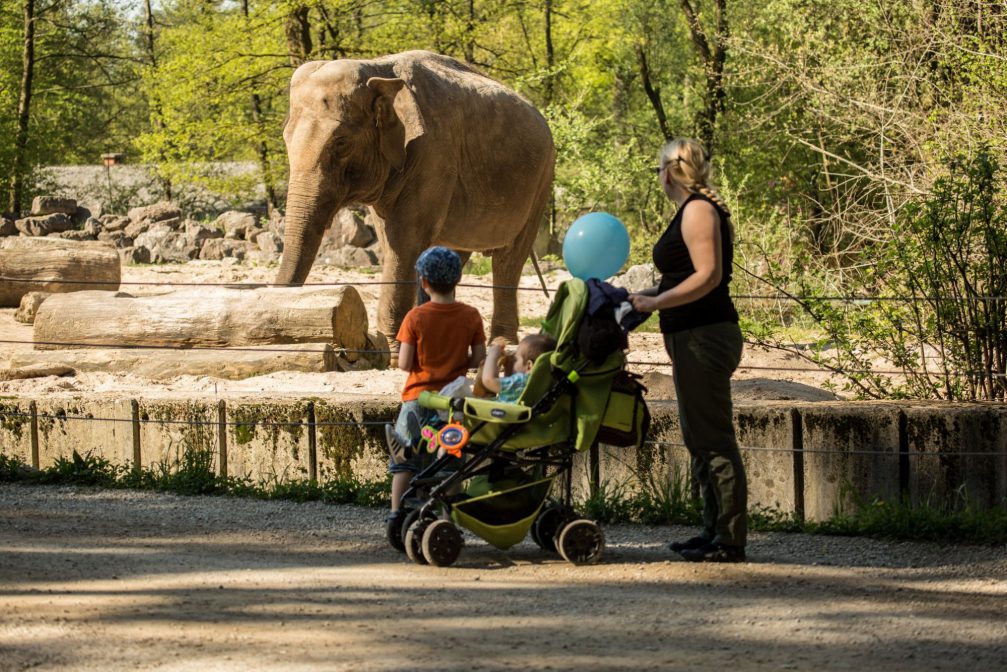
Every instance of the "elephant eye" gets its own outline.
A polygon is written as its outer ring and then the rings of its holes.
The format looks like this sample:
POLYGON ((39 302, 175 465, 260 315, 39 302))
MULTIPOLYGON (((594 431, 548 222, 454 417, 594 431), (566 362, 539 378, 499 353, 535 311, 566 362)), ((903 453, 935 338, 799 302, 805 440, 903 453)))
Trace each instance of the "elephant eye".
POLYGON ((331 151, 338 156, 344 156, 349 153, 351 147, 351 143, 348 137, 344 136, 334 136, 334 137, 331 143, 331 151))

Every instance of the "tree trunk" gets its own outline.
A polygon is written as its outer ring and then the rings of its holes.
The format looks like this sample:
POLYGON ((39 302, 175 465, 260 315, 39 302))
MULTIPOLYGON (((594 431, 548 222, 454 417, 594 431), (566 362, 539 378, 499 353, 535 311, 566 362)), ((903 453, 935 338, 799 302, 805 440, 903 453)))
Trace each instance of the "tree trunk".
POLYGON ((103 242, 69 241, 57 239, 29 237, 10 237, 0 247, 0 297, 0 307, 19 307, 23 296, 30 292, 66 293, 84 290, 100 290, 113 291, 118 290, 121 276, 120 259, 114 247, 103 242))
POLYGON ((704 29, 694 8, 689 0, 679 0, 689 28, 693 43, 703 65, 705 80, 705 91, 703 108, 697 112, 696 122, 699 138, 709 151, 713 152, 717 117, 724 107, 725 93, 723 87, 723 73, 726 60, 726 47, 729 34, 726 12, 726 0, 715 0, 716 8, 716 31, 710 39, 704 29))
MULTIPOLYGON (((107 346, 229 347, 300 343, 328 343, 351 350, 363 349, 367 341, 367 314, 362 300, 354 288, 345 286, 318 290, 267 288, 248 290, 202 288, 152 296, 135 297, 108 292, 78 292, 72 295, 52 295, 40 305, 33 324, 36 349, 64 349, 99 344, 107 346)), ((347 353, 347 359, 355 359, 359 353, 347 353)))
POLYGON ((11 213, 16 216, 20 214, 24 188, 24 178, 26 170, 26 159, 35 59, 34 49, 35 45, 35 0, 24 0, 24 30, 22 60, 22 75, 18 103, 18 114, 14 142, 13 171, 10 195, 8 206, 11 213))
POLYGON ((547 108, 553 101, 555 86, 554 78, 555 74, 554 68, 555 58, 552 29, 553 9, 553 4, 552 0, 546 0, 544 8, 546 65, 547 71, 545 82, 544 100, 544 104, 547 108))
POLYGON ((309 59, 313 49, 311 35, 309 10, 307 6, 300 5, 293 8, 287 17, 285 28, 289 59, 292 67, 297 68, 309 59))
MULTIPOLYGON (((155 48, 154 23, 151 0, 145 0, 144 6, 145 10, 145 22, 144 35, 149 64, 152 68, 157 69, 157 60, 155 48)), ((164 136, 164 124, 160 106, 155 100, 151 105, 151 122, 160 135, 164 136)), ((160 175, 158 179, 164 192, 164 197, 167 201, 172 199, 172 184, 169 178, 160 175)), ((159 163, 163 164, 165 160, 165 153, 161 149, 158 153, 159 163)))
MULTIPOLYGON (((258 158, 266 195, 268 213, 272 214, 278 204, 273 179, 273 172, 267 143, 260 139, 257 149, 258 158)), ((252 92, 251 97, 251 119, 258 131, 259 138, 265 138, 267 132, 262 122, 261 105, 261 99, 258 93, 252 92)), ((249 17, 249 11, 248 0, 241 0, 242 14, 247 21, 249 17)))
POLYGON ((668 127, 666 114, 661 97, 660 88, 653 86, 650 74, 649 66, 642 45, 636 45, 636 52, 638 64, 643 86, 649 100, 657 118, 659 128, 666 141, 671 140, 673 135, 668 127))

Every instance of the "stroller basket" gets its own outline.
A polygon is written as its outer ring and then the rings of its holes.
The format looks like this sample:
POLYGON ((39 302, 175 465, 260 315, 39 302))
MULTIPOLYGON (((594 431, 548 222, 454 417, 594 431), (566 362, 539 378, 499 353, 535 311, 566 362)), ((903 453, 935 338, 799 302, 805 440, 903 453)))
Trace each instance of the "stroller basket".
POLYGON ((452 517, 456 523, 468 529, 499 549, 504 550, 523 540, 539 512, 549 493, 554 478, 550 477, 504 490, 489 493, 457 502, 452 506, 452 517))

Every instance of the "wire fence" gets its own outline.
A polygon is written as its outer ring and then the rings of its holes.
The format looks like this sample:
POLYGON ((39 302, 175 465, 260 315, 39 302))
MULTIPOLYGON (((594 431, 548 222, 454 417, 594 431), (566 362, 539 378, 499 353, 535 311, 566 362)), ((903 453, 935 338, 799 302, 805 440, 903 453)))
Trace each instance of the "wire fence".
MULTIPOLYGON (((0 281, 4 282, 39 285, 48 284, 98 286, 118 285, 124 286, 179 287, 218 287, 240 289, 365 286, 416 286, 416 281, 358 280, 351 282, 332 281, 292 283, 244 282, 194 282, 172 281, 130 281, 106 282, 89 280, 20 278, 0 275, 0 281)), ((992 302, 1007 301, 1007 296, 985 295, 964 297, 960 296, 897 295, 889 296, 862 294, 840 295, 806 295, 779 293, 775 294, 731 294, 732 300, 751 301, 820 301, 860 304, 872 302, 928 303, 949 302, 992 302)), ((539 292, 545 289, 552 293, 558 291, 558 287, 508 285, 462 282, 457 287, 484 289, 498 289, 539 292)))
MULTIPOLYGON (((212 420, 147 418, 140 415, 133 417, 109 417, 0 410, 0 418, 13 418, 21 420, 59 422, 70 421, 201 427, 237 427, 246 428, 253 427, 264 430, 301 428, 310 429, 330 427, 383 427, 395 420, 390 414, 386 419, 341 421, 319 420, 276 421, 260 419, 248 420, 227 420, 222 417, 212 420)), ((739 450, 744 453, 790 453, 852 456, 923 457, 954 458, 961 457, 1007 457, 1007 451, 977 451, 965 450, 959 451, 856 449, 829 449, 797 447, 778 447, 739 445, 739 450)), ((687 445, 683 441, 651 440, 644 441, 646 445, 670 447, 687 450, 687 445)), ((218 412, 208 407, 206 412, 218 412)))
MULTIPOLYGON (((0 339, 1 344, 41 346, 48 348, 88 348, 134 350, 213 351, 268 353, 387 355, 389 350, 333 347, 316 349, 284 347, 275 345, 251 346, 236 346, 205 344, 164 344, 120 343, 107 339, 97 342, 0 339)), ((416 285, 411 281, 385 281, 321 282, 297 284, 214 282, 142 281, 106 283, 85 280, 29 279, 0 275, 0 281, 14 283, 107 286, 111 284, 138 286, 254 288, 416 285)), ((826 301, 856 304, 871 302, 1007 301, 1005 296, 950 297, 846 295, 826 296, 806 296, 783 294, 738 294, 731 297, 736 300, 751 300, 826 301)), ((750 371, 766 371, 834 376, 911 376, 922 372, 913 369, 851 368, 824 365, 819 367, 742 365, 738 368, 750 371)), ((1007 372, 966 370, 946 371, 923 372, 940 378, 973 379, 979 377, 990 379, 1007 379, 1007 372)), ((543 288, 475 283, 459 283, 460 287, 483 289, 500 289, 530 291, 539 291, 543 288)), ((666 361, 653 362, 629 360, 628 365, 658 368, 671 368, 673 363, 666 361)), ((747 341, 748 346, 766 347, 764 343, 747 341)), ((547 288, 554 292, 558 288, 547 288)))

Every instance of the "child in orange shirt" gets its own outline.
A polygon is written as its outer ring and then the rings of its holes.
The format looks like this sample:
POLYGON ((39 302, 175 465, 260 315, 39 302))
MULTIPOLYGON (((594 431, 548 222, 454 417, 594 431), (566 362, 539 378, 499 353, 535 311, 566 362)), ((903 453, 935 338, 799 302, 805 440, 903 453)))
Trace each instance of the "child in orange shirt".
POLYGON ((454 300, 455 287, 461 278, 461 260, 455 252, 445 247, 436 246, 425 250, 416 261, 416 269, 423 288, 431 300, 410 310, 404 319, 396 338, 400 344, 398 363, 400 369, 409 373, 402 395, 403 403, 395 425, 386 425, 386 435, 391 455, 389 470, 392 474, 391 510, 395 512, 418 467, 412 455, 412 449, 420 437, 413 435, 417 430, 425 413, 416 400, 424 390, 436 391, 478 365, 485 354, 485 337, 481 316, 477 309, 454 300))

